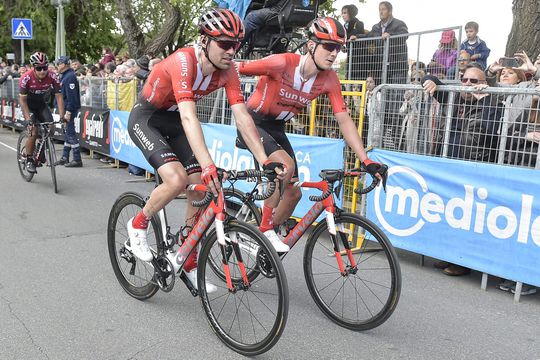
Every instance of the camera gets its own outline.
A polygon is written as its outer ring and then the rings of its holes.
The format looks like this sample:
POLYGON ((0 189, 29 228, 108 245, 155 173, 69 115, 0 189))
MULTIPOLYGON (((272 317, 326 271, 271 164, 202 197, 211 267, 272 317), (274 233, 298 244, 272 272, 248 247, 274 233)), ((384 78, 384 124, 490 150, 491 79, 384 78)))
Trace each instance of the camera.
POLYGON ((516 68, 520 66, 521 65, 521 61, 519 59, 512 57, 503 57, 499 59, 499 64, 504 67, 507 68, 516 68))

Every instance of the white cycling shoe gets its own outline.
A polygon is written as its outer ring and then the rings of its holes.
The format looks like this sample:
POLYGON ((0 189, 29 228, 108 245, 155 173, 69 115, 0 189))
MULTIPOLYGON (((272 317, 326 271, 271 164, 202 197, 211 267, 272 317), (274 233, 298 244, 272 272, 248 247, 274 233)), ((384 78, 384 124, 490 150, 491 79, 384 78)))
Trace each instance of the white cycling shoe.
POLYGON ((132 218, 127 222, 127 227, 129 238, 130 245, 128 249, 138 258, 143 261, 148 262, 152 261, 153 255, 148 245, 147 240, 147 229, 135 229, 132 223, 134 218, 132 218))
POLYGON ((274 248, 278 253, 283 253, 287 252, 291 249, 290 248, 287 244, 283 243, 279 237, 273 229, 271 229, 264 232, 264 236, 268 239, 274 248))
MULTIPOLYGON (((195 289, 198 290, 197 281, 197 270, 196 268, 188 272, 184 272, 187 278, 195 289)), ((206 292, 208 293, 212 293, 217 291, 217 286, 206 281, 206 292)))

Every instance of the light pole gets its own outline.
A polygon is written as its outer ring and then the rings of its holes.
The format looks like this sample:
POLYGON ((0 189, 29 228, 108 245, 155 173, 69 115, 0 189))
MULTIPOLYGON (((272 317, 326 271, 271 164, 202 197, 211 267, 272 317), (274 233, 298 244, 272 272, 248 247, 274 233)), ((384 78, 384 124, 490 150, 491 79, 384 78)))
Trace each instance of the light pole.
POLYGON ((69 2, 69 0, 51 0, 51 4, 56 7, 57 11, 56 41, 55 58, 56 59, 61 56, 66 54, 65 39, 64 13, 64 8, 69 2))

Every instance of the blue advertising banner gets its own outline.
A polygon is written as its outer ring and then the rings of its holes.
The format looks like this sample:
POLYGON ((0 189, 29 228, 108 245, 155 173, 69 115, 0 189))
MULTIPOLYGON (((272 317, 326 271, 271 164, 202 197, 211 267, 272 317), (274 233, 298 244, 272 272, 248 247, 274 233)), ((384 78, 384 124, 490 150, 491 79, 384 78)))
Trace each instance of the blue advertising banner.
POLYGON ((112 110, 111 109, 109 119, 109 130, 110 154, 112 157, 122 161, 145 169, 148 171, 153 172, 153 170, 149 163, 148 163, 139 149, 132 141, 128 132, 128 124, 129 112, 112 110))
POLYGON ((385 163, 390 167, 386 193, 379 187, 368 195, 367 213, 369 218, 382 228, 396 247, 455 263, 490 274, 512 280, 540 286, 540 191, 538 170, 513 168, 492 164, 475 163, 379 150, 375 150, 369 154, 373 160, 385 163))
MULTIPOLYGON (((300 181, 319 181, 319 172, 323 169, 342 169, 344 165, 343 151, 344 147, 344 141, 340 139, 332 139, 291 134, 287 134, 296 155, 296 160, 298 164, 300 181)), ((253 156, 246 150, 242 150, 235 147, 236 133, 236 128, 232 126, 213 124, 203 124, 203 129, 207 146, 214 161, 217 166, 228 170, 232 169, 241 170, 254 167, 253 156)), ((302 189, 302 198, 293 215, 301 217, 307 213, 313 204, 308 198, 311 195, 320 195, 320 191, 309 189, 302 189)), ((249 191, 254 187, 253 183, 239 183, 237 187, 243 191, 249 191)))

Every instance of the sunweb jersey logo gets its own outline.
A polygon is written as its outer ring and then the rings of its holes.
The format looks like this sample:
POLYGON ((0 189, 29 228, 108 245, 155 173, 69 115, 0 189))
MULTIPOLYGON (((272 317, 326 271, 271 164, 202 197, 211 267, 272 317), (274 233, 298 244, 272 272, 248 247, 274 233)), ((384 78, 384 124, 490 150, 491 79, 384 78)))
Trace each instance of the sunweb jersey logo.
POLYGON ((462 191, 454 197, 446 198, 437 193, 430 191, 429 185, 422 175, 410 168, 403 166, 393 166, 388 170, 389 180, 386 196, 381 191, 382 187, 377 187, 374 196, 374 205, 375 215, 385 230, 396 236, 405 237, 416 234, 429 223, 433 224, 441 223, 455 229, 487 235, 499 239, 512 239, 520 243, 526 244, 531 240, 535 245, 540 246, 540 215, 537 208, 533 211, 534 196, 527 194, 521 194, 521 204, 517 203, 511 208, 507 206, 494 206, 493 202, 489 200, 488 186, 484 187, 467 184, 462 184, 462 191), (394 176, 401 178, 400 183, 412 184, 408 188, 392 185, 394 176))
POLYGON ((115 116, 111 116, 113 117, 111 132, 112 132, 112 146, 115 153, 119 153, 124 145, 128 146, 135 147, 135 145, 132 141, 129 134, 128 130, 124 126, 121 121, 119 117, 115 116))

